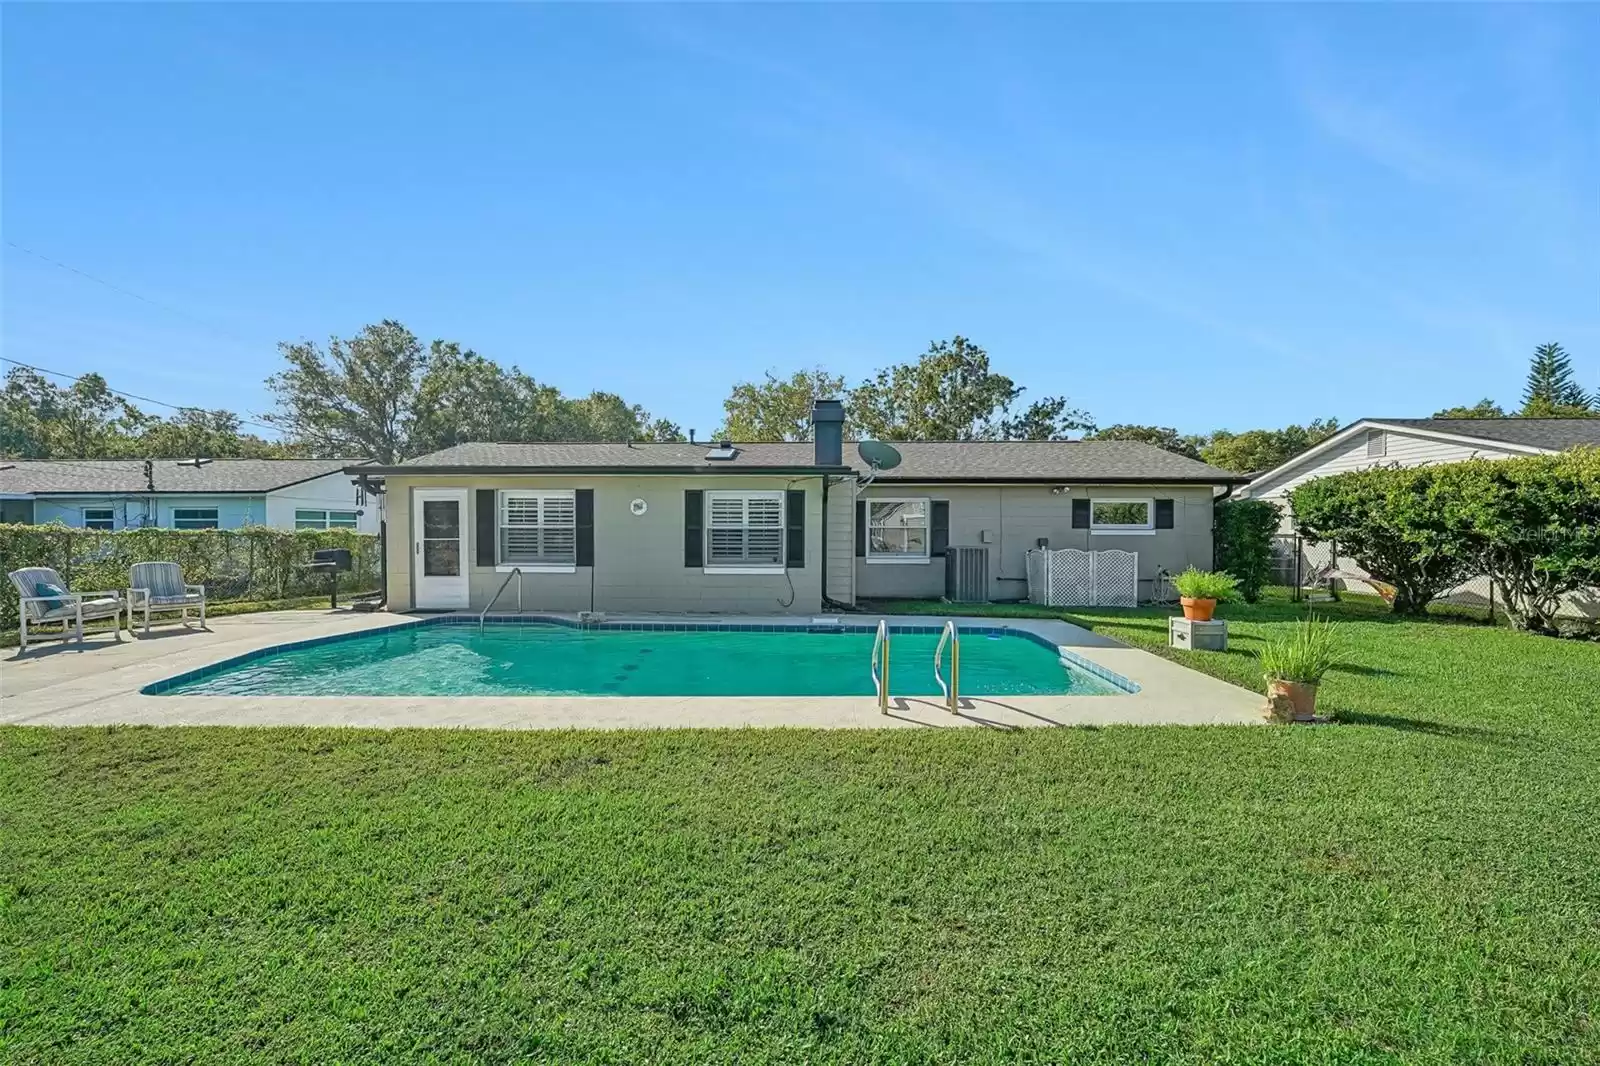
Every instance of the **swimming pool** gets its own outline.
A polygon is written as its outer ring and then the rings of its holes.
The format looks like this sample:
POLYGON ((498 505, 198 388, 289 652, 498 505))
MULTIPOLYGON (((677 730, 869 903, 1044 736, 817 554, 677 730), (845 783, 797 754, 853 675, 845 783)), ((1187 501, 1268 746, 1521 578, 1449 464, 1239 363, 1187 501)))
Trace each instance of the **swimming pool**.
MULTIPOLYGON (((444 624, 440 619, 255 652, 148 686, 145 694, 285 696, 873 696, 869 665, 875 629, 863 626, 818 627, 643 625, 616 623, 586 628, 549 622, 488 623, 481 633, 475 624, 444 624)), ((996 628, 962 631, 961 688, 962 695, 1111 695, 1131 691, 1134 685, 1086 661, 1071 664, 1047 641, 1019 631, 996 628)), ((930 627, 902 627, 892 632, 891 691, 896 696, 937 696, 931 660, 941 631, 930 627)))

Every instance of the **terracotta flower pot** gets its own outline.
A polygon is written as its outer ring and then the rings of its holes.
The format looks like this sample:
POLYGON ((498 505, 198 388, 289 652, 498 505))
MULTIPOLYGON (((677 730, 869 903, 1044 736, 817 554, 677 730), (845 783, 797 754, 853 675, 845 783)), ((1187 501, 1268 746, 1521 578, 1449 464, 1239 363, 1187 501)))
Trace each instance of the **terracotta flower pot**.
POLYGON ((1213 599, 1197 599, 1181 596, 1180 601, 1185 619, 1193 621, 1208 621, 1212 620, 1217 601, 1213 599))
POLYGON ((1267 679, 1268 712, 1275 720, 1307 722, 1315 720, 1315 706, 1318 684, 1277 679, 1267 679))

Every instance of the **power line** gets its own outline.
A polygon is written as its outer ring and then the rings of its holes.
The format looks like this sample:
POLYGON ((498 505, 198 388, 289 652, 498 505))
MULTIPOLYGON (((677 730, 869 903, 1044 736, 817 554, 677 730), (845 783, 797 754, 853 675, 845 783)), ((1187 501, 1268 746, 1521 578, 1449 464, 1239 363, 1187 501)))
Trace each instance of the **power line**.
POLYGON ((4 242, 9 246, 46 263, 67 271, 128 297, 178 316, 207 329, 255 348, 260 343, 199 318, 174 306, 152 299, 75 267, 37 252, 8 239, 4 242))
MULTIPOLYGON (((202 411, 207 409, 194 405, 178 405, 128 392, 107 387, 107 391, 125 398, 181 412, 188 411, 202 411)), ((82 380, 88 375, 75 375, 26 363, 7 357, 0 357, 1 361, 26 369, 76 382, 82 380)), ((268 424, 240 417, 235 415, 240 424, 253 426, 277 433, 282 432, 279 428, 268 424)))

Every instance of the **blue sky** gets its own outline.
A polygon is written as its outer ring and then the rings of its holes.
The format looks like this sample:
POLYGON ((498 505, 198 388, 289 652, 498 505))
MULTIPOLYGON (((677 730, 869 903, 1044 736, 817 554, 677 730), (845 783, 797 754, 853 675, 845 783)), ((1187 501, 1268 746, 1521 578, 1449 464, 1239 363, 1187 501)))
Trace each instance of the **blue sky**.
POLYGON ((355 333, 365 322, 397 317, 421 336, 452 338, 570 392, 608 388, 705 434, 717 423, 728 385, 764 371, 820 364, 854 379, 961 332, 1035 395, 1065 393, 1100 421, 1242 429, 1326 416, 1425 415, 1449 403, 1515 399, 1533 345, 1560 339, 1589 387, 1600 386, 1600 70, 1600 6, 735 6, 5 5, 0 223, 5 239, 146 297, 146 304, 4 245, 4 355, 74 372, 100 371, 115 387, 181 403, 262 412, 279 340, 355 333))

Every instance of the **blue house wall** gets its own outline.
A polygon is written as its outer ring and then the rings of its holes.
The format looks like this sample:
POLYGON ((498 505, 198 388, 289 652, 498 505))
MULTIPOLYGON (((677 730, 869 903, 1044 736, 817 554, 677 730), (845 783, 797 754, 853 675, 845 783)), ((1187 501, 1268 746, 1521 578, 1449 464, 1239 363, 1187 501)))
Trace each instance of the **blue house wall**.
POLYGON ((109 509, 113 511, 114 529, 137 528, 146 525, 174 528, 174 509, 217 508, 219 529, 230 529, 265 524, 267 520, 265 496, 157 495, 153 496, 42 496, 35 499, 35 522, 41 524, 59 521, 74 527, 83 527, 85 509, 109 509), (145 520, 153 514, 153 521, 145 520))

